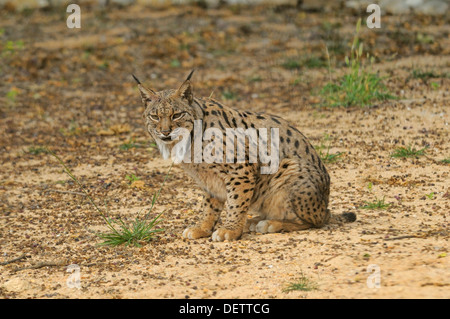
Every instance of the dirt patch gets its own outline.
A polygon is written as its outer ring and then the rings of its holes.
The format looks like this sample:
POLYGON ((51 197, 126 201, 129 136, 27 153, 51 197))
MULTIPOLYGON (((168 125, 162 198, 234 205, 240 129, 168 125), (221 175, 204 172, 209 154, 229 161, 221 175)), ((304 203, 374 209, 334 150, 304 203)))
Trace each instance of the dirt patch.
POLYGON ((318 90, 330 77, 327 67, 310 68, 305 65, 290 69, 282 66, 287 59, 309 55, 325 58, 325 45, 329 46, 334 78, 343 71, 345 51, 351 42, 357 17, 345 11, 305 13, 294 8, 229 6, 212 10, 186 6, 153 9, 137 5, 130 7, 93 11, 85 16, 81 30, 71 30, 64 27, 66 17, 58 11, 1 12, 0 27, 3 46, 1 67, 0 152, 0 263, 24 256, 18 260, 0 265, 0 297, 12 298, 449 298, 450 273, 448 252, 450 199, 449 156, 449 79, 450 66, 448 34, 449 19, 407 15, 383 17, 383 28, 379 30, 364 29, 361 38, 370 53, 376 55, 375 69, 383 75, 389 90, 400 98, 368 107, 324 108, 313 104, 320 101, 318 90), (356 212, 357 222, 292 233, 262 235, 255 233, 245 234, 240 241, 216 243, 208 239, 186 240, 181 238, 182 230, 197 220, 201 191, 175 166, 162 191, 153 215, 164 211, 162 226, 165 230, 153 241, 141 247, 101 247, 96 232, 106 230, 103 220, 53 157, 45 153, 43 147, 48 146, 62 158, 101 206, 107 202, 111 216, 132 220, 138 212, 149 208, 153 195, 161 185, 171 163, 162 160, 143 128, 140 99, 130 74, 134 73, 157 90, 176 87, 193 67, 197 68, 194 81, 196 95, 213 96, 229 105, 248 110, 270 112, 288 119, 318 146, 328 142, 331 153, 342 152, 338 160, 327 165, 332 180, 330 206, 332 213, 356 212), (426 149, 426 155, 404 159, 390 157, 395 148, 409 145, 426 149), (285 287, 304 276, 317 285, 314 290, 285 292, 285 287), (71 288, 70 280, 76 271, 68 272, 68 265, 79 266, 80 289, 71 288), (361 209, 366 203, 383 199, 389 206, 384 209, 361 209), (126 177, 132 173, 141 179, 140 187, 132 187, 126 177), (372 288, 374 271, 380 270, 381 288, 372 288))

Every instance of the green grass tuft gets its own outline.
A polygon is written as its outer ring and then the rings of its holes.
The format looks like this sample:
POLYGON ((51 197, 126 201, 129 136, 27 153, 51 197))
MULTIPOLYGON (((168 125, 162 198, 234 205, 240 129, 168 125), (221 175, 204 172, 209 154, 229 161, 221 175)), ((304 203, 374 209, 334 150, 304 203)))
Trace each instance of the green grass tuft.
POLYGON ((391 204, 385 202, 385 197, 381 198, 383 199, 377 199, 373 202, 369 202, 365 201, 365 205, 360 207, 362 209, 368 209, 375 210, 373 209, 381 210, 386 209, 391 206, 391 204))
POLYGON ((302 67, 311 68, 320 68, 328 66, 326 60, 320 57, 314 56, 307 56, 305 57, 300 57, 288 58, 280 65, 284 68, 290 70, 301 69, 302 67))
POLYGON ((331 144, 330 139, 331 141, 331 137, 327 134, 324 134, 324 136, 321 141, 320 145, 314 147, 318 153, 319 156, 324 163, 334 163, 340 159, 345 153, 344 152, 330 153, 331 144))
POLYGON ((141 178, 135 175, 136 174, 132 174, 130 175, 126 175, 125 177, 129 182, 130 184, 134 182, 135 181, 141 180, 139 179, 141 178))
POLYGON ((413 69, 411 75, 412 78, 416 79, 420 79, 424 81, 426 81, 429 79, 434 78, 438 78, 442 76, 438 74, 433 71, 427 71, 419 69, 413 69))
POLYGON ((222 93, 223 98, 226 100, 233 100, 237 99, 237 94, 233 92, 227 90, 222 93))
POLYGON ((287 293, 293 291, 309 291, 316 290, 318 289, 318 285, 314 282, 305 276, 305 275, 301 274, 301 276, 295 281, 290 283, 287 287, 283 289, 283 292, 287 293))
POLYGON ((391 155, 391 157, 398 158, 408 158, 421 156, 425 155, 425 150, 426 152, 427 147, 420 149, 419 150, 411 146, 407 146, 409 147, 397 147, 391 155))
POLYGON ((134 139, 130 139, 129 141, 122 144, 119 147, 120 150, 124 150, 125 151, 134 148, 139 148, 143 147, 143 145, 138 143, 136 143, 134 139))
POLYGON ((24 151, 27 153, 33 155, 45 154, 49 152, 48 151, 45 147, 37 146, 30 146, 27 151, 24 151))
MULTIPOLYGON (((370 105, 376 101, 383 101, 389 99, 395 99, 396 97, 390 94, 379 75, 366 68, 363 62, 363 43, 360 43, 358 36, 361 23, 361 19, 359 19, 356 27, 356 31, 350 53, 350 58, 346 55, 345 60, 348 69, 346 74, 336 81, 332 82, 330 74, 330 81, 320 90, 320 94, 324 100, 326 106, 333 107, 343 106, 348 107, 356 105, 361 106, 366 106, 370 105)), ((370 62, 371 66, 375 59, 367 54, 366 57, 370 62)))
POLYGON ((112 231, 97 234, 97 236, 104 240, 104 241, 98 245, 107 246, 118 246, 123 244, 127 246, 131 245, 137 247, 141 247, 141 244, 151 241, 156 233, 164 231, 164 228, 155 228, 160 222, 160 216, 163 214, 161 213, 154 218, 150 220, 145 219, 141 221, 137 216, 131 225, 125 223, 122 219, 115 220, 109 219, 110 224, 114 223, 119 226, 112 231))

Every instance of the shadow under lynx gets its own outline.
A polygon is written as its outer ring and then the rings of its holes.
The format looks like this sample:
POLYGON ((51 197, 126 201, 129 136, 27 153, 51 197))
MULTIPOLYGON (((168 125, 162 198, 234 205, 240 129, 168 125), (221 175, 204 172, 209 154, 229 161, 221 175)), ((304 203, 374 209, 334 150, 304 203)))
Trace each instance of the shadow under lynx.
MULTIPOLYGON (((183 237, 192 239, 211 236, 213 241, 238 240, 245 231, 254 231, 262 233, 299 230, 322 226, 330 220, 330 212, 328 208, 330 189, 330 178, 322 161, 308 140, 300 131, 278 116, 239 110, 228 107, 211 98, 198 98, 194 96, 191 81, 193 70, 179 88, 156 92, 143 86, 139 80, 133 75, 138 84, 145 111, 143 115, 148 133, 153 137, 163 157, 167 159, 171 156, 176 159, 187 174, 192 177, 205 192, 200 221, 195 225, 184 230, 183 237), (272 163, 277 163, 275 171, 270 174, 262 174, 261 169, 269 164, 253 160, 257 154, 252 153, 255 142, 259 148, 265 147, 271 155, 272 163), (213 155, 214 161, 181 161, 187 157, 192 158, 199 155, 194 144, 198 142, 198 137, 194 139, 196 124, 200 131, 202 155, 213 155), (242 160, 229 161, 227 154, 238 152, 239 147, 245 150, 242 160), (249 134, 230 136, 231 131, 236 132, 236 128, 246 132, 256 132, 257 136, 252 138, 249 134), (185 153, 174 156, 174 149, 180 146, 185 153), (264 132, 279 132, 261 138, 264 132), (231 146, 225 142, 230 139, 237 140, 231 146), (214 136, 206 136, 211 132, 216 132, 214 136), (220 226, 216 226, 221 216, 220 226), (180 132, 185 133, 180 139, 180 132), (249 214, 254 218, 246 218, 249 214)), ((354 221, 356 217, 352 212, 341 216, 343 221, 354 221)))

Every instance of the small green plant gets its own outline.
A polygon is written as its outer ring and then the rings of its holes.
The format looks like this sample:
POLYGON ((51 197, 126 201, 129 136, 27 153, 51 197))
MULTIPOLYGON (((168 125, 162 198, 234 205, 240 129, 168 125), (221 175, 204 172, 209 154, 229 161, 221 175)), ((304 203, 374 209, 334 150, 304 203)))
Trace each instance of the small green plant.
POLYGON ((303 60, 303 65, 308 68, 320 68, 325 67, 327 66, 327 62, 324 58, 315 56, 309 56, 303 60))
POLYGON ((343 152, 331 153, 330 154, 331 142, 331 138, 328 134, 324 134, 324 136, 321 141, 321 143, 319 146, 315 146, 315 148, 318 152, 319 157, 326 163, 333 163, 337 161, 339 158, 345 154, 343 152))
POLYGON ((47 148, 39 146, 30 146, 26 152, 27 153, 32 155, 36 155, 43 154, 41 153, 47 154, 48 152, 47 148))
POLYGON ((109 62, 107 61, 102 61, 98 66, 99 69, 106 70, 109 68, 109 62))
POLYGON ((301 65, 300 61, 296 59, 293 59, 289 58, 291 59, 286 59, 281 65, 283 68, 291 70, 294 69, 300 69, 301 65))
POLYGON ((130 183, 131 184, 136 181, 140 180, 140 177, 138 177, 134 174, 130 174, 132 175, 126 175, 125 177, 130 183))
MULTIPOLYGON (((320 92, 327 106, 335 107, 340 106, 348 107, 353 105, 366 106, 371 104, 375 101, 380 101, 397 98, 388 92, 387 88, 382 82, 382 78, 377 74, 367 69, 363 63, 363 43, 360 43, 358 35, 361 27, 361 19, 359 19, 356 26, 356 31, 351 48, 350 57, 346 56, 344 61, 349 71, 335 83, 331 81, 322 88, 320 92)), ((366 56, 369 61, 371 66, 375 59, 367 54, 366 56)))
POLYGON ((302 273, 300 277, 295 281, 290 283, 287 287, 283 289, 283 292, 287 293, 293 291, 309 291, 316 290, 318 289, 318 285, 307 277, 302 273))
POLYGON ((440 85, 438 82, 431 82, 430 85, 433 90, 435 90, 439 89, 440 85))
POLYGON ((173 68, 177 68, 181 66, 181 62, 177 59, 173 59, 170 63, 170 66, 173 68))
MULTIPOLYGON (((429 79, 444 78, 448 78, 450 77, 450 73, 438 73, 433 70, 425 69, 413 68, 411 72, 411 74, 408 78, 420 79, 425 83, 427 83, 429 79)), ((433 89, 439 88, 439 83, 433 82, 430 84, 433 89), (437 84, 438 86, 438 87, 433 87, 437 84), (433 85, 433 83, 437 83, 436 84, 433 85)))
POLYGON ((295 69, 299 69, 303 67, 310 68, 318 68, 325 67, 327 66, 327 62, 323 58, 315 56, 307 56, 305 57, 289 58, 284 61, 281 65, 283 68, 290 70, 295 69))
POLYGON ((16 101, 17 95, 19 94, 19 90, 17 88, 13 88, 6 93, 6 98, 8 102, 10 105, 14 105, 16 101))
POLYGON ((403 147, 397 147, 391 155, 391 157, 398 158, 406 158, 417 157, 425 155, 425 154, 427 147, 421 149, 417 149, 413 147, 410 145, 411 146, 403 147))
POLYGON ((235 100, 237 98, 237 94, 233 92, 229 91, 224 91, 222 94, 222 95, 225 100, 235 100))
POLYGON ((435 194, 433 193, 435 192, 430 192, 432 193, 426 194, 425 195, 427 198, 432 200, 433 199, 435 194))
POLYGON ((126 150, 124 151, 134 148, 141 148, 142 146, 141 144, 137 143, 136 143, 134 139, 130 139, 129 141, 122 144, 119 147, 120 150, 126 150))
POLYGON ((253 75, 255 76, 251 76, 248 80, 250 82, 261 82, 263 80, 261 76, 259 75, 253 75))
POLYGON ((446 159, 441 160, 441 162, 446 164, 450 164, 450 158, 446 158, 446 159))
POLYGON ((329 151, 330 147, 328 146, 326 153, 319 151, 319 155, 324 162, 327 163, 333 163, 337 161, 344 153, 342 152, 338 152, 333 154, 329 153, 329 151))
POLYGON ((9 56, 13 55, 18 51, 22 50, 24 47, 24 42, 21 40, 15 41, 9 40, 3 45, 2 52, 2 56, 9 56))
POLYGON ((108 218, 105 212, 97 205, 92 197, 61 159, 53 152, 47 148, 47 152, 57 159, 64 169, 64 171, 79 187, 95 208, 107 225, 109 231, 98 233, 97 236, 105 241, 98 245, 118 246, 123 244, 127 246, 130 245, 140 248, 143 243, 147 243, 153 239, 156 233, 164 231, 162 228, 155 228, 161 221, 160 217, 164 212, 162 212, 152 219, 148 219, 154 207, 168 176, 169 176, 172 166, 171 165, 167 174, 164 179, 162 185, 154 195, 149 209, 145 216, 141 219, 137 216, 131 224, 126 223, 120 218, 114 219, 108 218))
POLYGON ((432 44, 434 41, 434 37, 431 35, 427 34, 423 34, 419 32, 416 37, 415 41, 419 44, 432 44))
POLYGON ((60 132, 65 136, 78 136, 82 134, 83 133, 83 129, 80 126, 77 121, 73 120, 71 120, 69 125, 68 128, 60 128, 60 132))
POLYGON ((359 208, 364 209, 371 209, 371 210, 375 209, 380 210, 387 209, 391 204, 385 202, 385 197, 381 198, 383 199, 377 199, 373 202, 371 202, 365 201, 365 205, 364 205, 359 208))
POLYGON ((424 81, 425 81, 431 78, 439 78, 440 76, 433 71, 427 71, 420 69, 413 69, 412 72, 411 77, 415 79, 420 79, 424 81))

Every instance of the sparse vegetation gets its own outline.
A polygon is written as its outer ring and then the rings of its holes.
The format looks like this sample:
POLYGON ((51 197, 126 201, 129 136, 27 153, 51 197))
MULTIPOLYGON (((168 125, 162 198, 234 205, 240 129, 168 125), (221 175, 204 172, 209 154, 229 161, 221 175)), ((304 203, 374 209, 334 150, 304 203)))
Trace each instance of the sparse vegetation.
MULTIPOLYGON (((450 77, 450 73, 439 73, 432 69, 431 70, 427 68, 413 68, 410 76, 408 79, 412 78, 415 79, 420 79, 425 83, 427 83, 429 79, 446 78, 450 77)), ((433 88, 433 84, 432 83, 436 83, 437 82, 432 82, 431 85, 432 89, 433 88)))
POLYGON ((365 201, 365 205, 364 205, 359 208, 363 209, 380 210, 386 209, 391 206, 391 204, 385 202, 385 197, 381 198, 383 199, 376 199, 375 201, 371 202, 365 201))
POLYGON ((226 100, 235 100, 237 98, 237 94, 233 92, 227 90, 222 93, 223 98, 226 100))
POLYGON ((120 150, 126 150, 124 151, 134 148, 141 148, 143 145, 139 143, 136 143, 134 139, 130 139, 129 141, 122 144, 119 147, 120 150))
POLYGON ((440 88, 440 84, 437 82, 432 82, 431 81, 430 86, 433 90, 438 90, 440 88))
POLYGON ((13 88, 6 93, 6 98, 8 102, 9 105, 14 105, 19 92, 17 88, 13 88))
POLYGON ((177 59, 174 59, 170 62, 170 66, 174 68, 177 68, 181 66, 181 62, 177 59))
POLYGON ((324 134, 324 136, 321 141, 321 144, 315 147, 316 150, 321 159, 326 163, 333 163, 340 159, 344 154, 344 152, 330 153, 331 143, 331 138, 328 134, 324 134))
POLYGON ((15 41, 9 40, 5 42, 2 48, 1 56, 4 57, 11 56, 24 49, 24 42, 21 40, 19 40, 15 41))
POLYGON ((153 239, 155 234, 164 230, 165 229, 155 227, 161 222, 160 218, 164 211, 162 212, 152 219, 148 218, 153 209, 172 167, 169 168, 169 171, 165 177, 162 185, 158 191, 153 195, 151 206, 143 219, 139 219, 139 215, 135 218, 131 224, 126 223, 120 218, 113 219, 108 217, 104 210, 97 205, 93 198, 76 177, 66 165, 55 153, 48 149, 46 149, 48 153, 52 155, 62 166, 66 174, 76 183, 105 222, 109 230, 105 232, 98 233, 97 236, 104 240, 104 241, 98 245, 118 246, 123 244, 127 246, 130 245, 140 247, 144 243, 148 242, 153 239))
POLYGON ((302 273, 300 277, 296 280, 293 282, 289 283, 287 287, 283 289, 283 292, 288 293, 288 292, 297 291, 309 291, 316 290, 318 289, 318 285, 302 273))
POLYGON ((425 196, 429 199, 433 199, 435 194, 436 193, 432 192, 428 194, 425 194, 425 196))
POLYGON ((421 79, 425 81, 431 78, 438 78, 439 76, 433 71, 427 71, 420 69, 413 69, 412 72, 411 77, 415 79, 421 79))
MULTIPOLYGON (((334 107, 341 106, 347 107, 352 106, 366 106, 370 105, 375 101, 394 99, 395 97, 389 93, 386 87, 382 82, 382 78, 364 65, 363 56, 363 43, 360 43, 358 36, 361 25, 361 19, 359 19, 356 27, 356 31, 350 53, 350 57, 345 56, 345 63, 348 69, 347 73, 335 82, 331 81, 324 86, 320 92, 326 106, 334 107)), ((375 59, 367 54, 366 57, 370 62, 371 67, 375 59)))
POLYGON ((304 67, 307 68, 319 68, 328 66, 326 60, 320 57, 309 55, 311 56, 301 57, 289 58, 284 61, 281 65, 283 68, 291 70, 294 69, 300 69, 304 67))
POLYGON ((427 148, 417 149, 414 147, 410 146, 404 147, 397 147, 391 155, 391 157, 398 158, 405 158, 418 157, 426 154, 425 153, 427 148))
POLYGON ((125 177, 130 183, 130 184, 136 181, 140 180, 140 177, 139 177, 134 174, 130 174, 132 175, 126 175, 125 177))
POLYGON ((38 155, 44 153, 44 154, 48 153, 48 151, 45 147, 37 146, 30 146, 26 152, 27 153, 33 155, 38 155))

